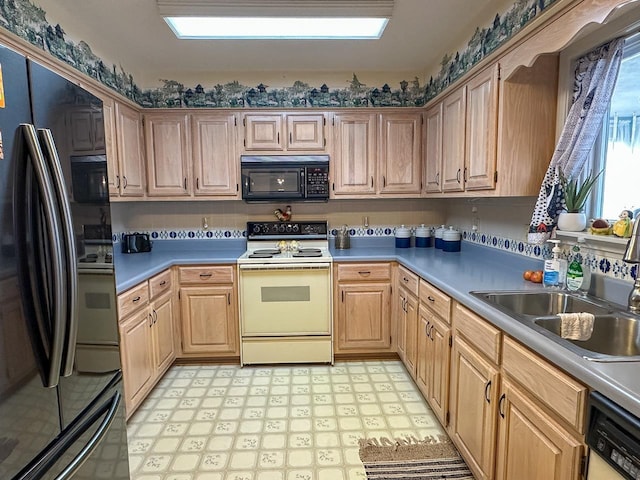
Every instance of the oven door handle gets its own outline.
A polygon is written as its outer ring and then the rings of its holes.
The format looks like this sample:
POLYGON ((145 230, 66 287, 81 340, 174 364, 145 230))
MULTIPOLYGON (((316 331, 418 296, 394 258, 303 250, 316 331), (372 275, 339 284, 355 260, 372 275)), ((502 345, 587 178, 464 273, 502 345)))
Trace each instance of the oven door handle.
POLYGON ((240 270, 247 271, 281 270, 309 270, 314 269, 321 270, 330 269, 332 263, 300 263, 270 264, 264 263, 262 264, 240 264, 239 266, 240 270))

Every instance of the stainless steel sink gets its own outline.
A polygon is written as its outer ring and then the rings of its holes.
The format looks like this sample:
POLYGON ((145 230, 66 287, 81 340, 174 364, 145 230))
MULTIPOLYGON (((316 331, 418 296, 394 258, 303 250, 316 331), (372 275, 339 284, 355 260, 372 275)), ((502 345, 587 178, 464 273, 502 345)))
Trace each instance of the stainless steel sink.
MULTIPOLYGON (((640 357, 640 317, 633 316, 623 313, 596 316, 592 335, 590 339, 585 341, 562 339, 562 340, 582 349, 604 355, 623 358, 634 357, 640 357)), ((561 336, 561 321, 559 317, 551 317, 549 318, 535 318, 534 323, 557 336, 561 336)), ((588 358, 596 359, 592 355, 588 358)))
POLYGON ((515 291, 469 292, 484 302, 499 310, 565 348, 589 360, 600 362, 640 361, 640 316, 626 312, 623 307, 592 297, 585 297, 565 291, 541 290, 537 291, 515 291), (588 341, 578 341, 561 338, 559 313, 577 313, 587 312, 595 315, 594 332, 588 341))
POLYGON ((471 292, 471 293, 508 314, 520 316, 531 316, 536 317, 556 315, 560 313, 586 312, 598 315, 612 313, 613 309, 606 305, 598 304, 586 298, 560 291, 549 291, 529 292, 517 291, 515 292, 471 292))

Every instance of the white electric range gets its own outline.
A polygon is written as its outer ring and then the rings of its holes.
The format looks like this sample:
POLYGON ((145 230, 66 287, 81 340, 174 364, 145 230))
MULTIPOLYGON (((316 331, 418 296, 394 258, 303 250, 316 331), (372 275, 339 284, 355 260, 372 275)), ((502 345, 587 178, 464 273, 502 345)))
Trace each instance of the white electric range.
POLYGON ((247 227, 247 251, 238 259, 239 279, 241 350, 241 364, 300 363, 333 363, 332 332, 332 279, 331 271, 332 259, 328 246, 328 222, 308 222, 248 222, 247 227))

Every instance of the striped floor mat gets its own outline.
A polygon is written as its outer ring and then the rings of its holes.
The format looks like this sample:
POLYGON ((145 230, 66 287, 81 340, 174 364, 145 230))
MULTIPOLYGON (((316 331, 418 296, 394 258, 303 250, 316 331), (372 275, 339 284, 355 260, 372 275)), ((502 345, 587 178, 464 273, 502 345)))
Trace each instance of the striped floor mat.
POLYGON ((445 437, 435 438, 431 437, 420 441, 414 437, 407 437, 399 439, 360 439, 360 457, 363 463, 368 480, 443 480, 447 479, 466 480, 474 480, 472 474, 449 439, 445 437))

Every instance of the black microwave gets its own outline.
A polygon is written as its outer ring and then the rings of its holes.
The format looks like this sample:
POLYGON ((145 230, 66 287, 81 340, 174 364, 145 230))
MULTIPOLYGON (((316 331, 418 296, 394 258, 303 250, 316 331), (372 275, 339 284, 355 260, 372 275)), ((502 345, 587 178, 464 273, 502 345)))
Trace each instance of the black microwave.
POLYGON ((71 156, 72 192, 74 200, 79 203, 88 203, 101 204, 108 203, 109 199, 109 189, 107 171, 107 161, 105 155, 90 155, 86 156, 71 156))
POLYGON ((242 199, 248 202, 306 201, 313 202, 326 202, 329 197, 329 155, 279 155, 257 156, 241 155, 242 199))

